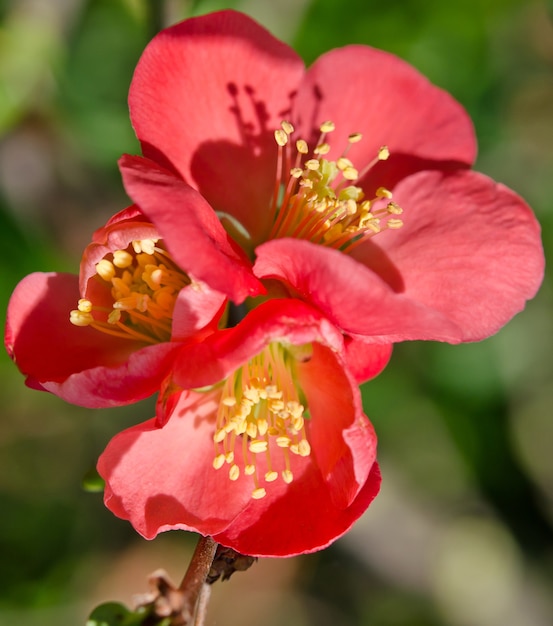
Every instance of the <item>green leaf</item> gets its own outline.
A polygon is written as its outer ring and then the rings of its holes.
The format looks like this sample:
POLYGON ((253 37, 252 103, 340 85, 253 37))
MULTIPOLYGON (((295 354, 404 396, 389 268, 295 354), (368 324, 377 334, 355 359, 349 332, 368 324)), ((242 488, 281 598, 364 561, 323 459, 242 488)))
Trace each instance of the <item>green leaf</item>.
MULTIPOLYGON (((140 609, 136 612, 132 612, 122 604, 114 602, 109 602, 96 607, 86 623, 86 626, 140 626, 148 616, 148 612, 144 609, 140 609)), ((158 626, 168 626, 168 622, 164 619, 165 624, 161 623, 158 626)))
POLYGON ((105 482, 102 478, 98 473, 94 466, 87 471, 82 480, 82 486, 85 491, 92 493, 99 493, 103 491, 105 486, 105 482))

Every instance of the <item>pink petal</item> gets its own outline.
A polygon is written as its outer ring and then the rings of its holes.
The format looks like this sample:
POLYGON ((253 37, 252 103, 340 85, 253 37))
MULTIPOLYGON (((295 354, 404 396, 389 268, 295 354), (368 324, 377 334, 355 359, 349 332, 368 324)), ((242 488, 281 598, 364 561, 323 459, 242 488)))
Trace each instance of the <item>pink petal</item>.
POLYGON ((392 351, 392 344, 373 344, 347 337, 345 342, 347 366, 348 370, 354 377, 358 384, 365 382, 375 377, 384 370, 390 359, 392 351))
POLYGON ((388 162, 379 163, 374 172, 376 186, 389 186, 400 177, 434 163, 437 168, 452 163, 471 165, 476 155, 476 141, 471 120, 462 107, 446 92, 433 85, 413 67, 390 53, 362 45, 351 45, 325 53, 310 67, 295 100, 292 118, 305 138, 317 138, 319 125, 326 120, 333 120, 337 129, 326 138, 331 145, 330 158, 337 158, 347 145, 348 134, 362 132, 363 140, 354 145, 348 156, 360 171, 376 157, 379 148, 384 145, 388 146, 392 155, 388 162))
POLYGON ((319 469, 328 488, 332 500, 337 507, 346 508, 352 503, 365 483, 376 458, 376 436, 370 423, 363 413, 359 390, 355 382, 351 380, 337 354, 315 342, 312 346, 313 352, 311 359, 298 365, 298 380, 305 394, 310 415, 308 422, 308 438, 319 469))
POLYGON ((185 272, 239 303, 249 296, 262 294, 264 289, 252 273, 250 264, 242 251, 228 236, 211 207, 195 190, 166 170, 146 159, 125 155, 120 161, 120 168, 127 192, 153 222, 174 260, 185 272))
POLYGON ((159 33, 147 47, 137 66, 130 89, 129 101, 132 123, 141 142, 144 155, 177 172, 201 193, 216 210, 225 211, 236 217, 255 238, 264 230, 263 217, 251 208, 267 206, 273 189, 276 152, 273 131, 289 113, 292 93, 296 90, 304 71, 303 63, 296 53, 247 16, 231 11, 222 11, 182 22, 159 33))
POLYGON ((363 514, 379 491, 381 479, 377 463, 375 463, 367 480, 354 502, 346 509, 338 508, 332 501, 328 492, 314 473, 305 473, 301 480, 296 480, 289 486, 287 497, 273 500, 261 514, 257 507, 258 502, 253 502, 233 522, 227 529, 213 537, 216 541, 241 553, 261 557, 285 557, 312 552, 325 548, 349 530, 356 520, 363 514))
POLYGON ((166 530, 177 529, 196 531, 207 536, 222 531, 251 500, 251 487, 248 481, 231 481, 225 469, 215 470, 212 466, 214 455, 213 437, 217 402, 212 394, 183 393, 173 415, 163 428, 158 428, 153 420, 132 427, 115 436, 99 459, 98 470, 106 482, 105 499, 106 506, 119 517, 129 520, 139 533, 149 539, 166 530))
MULTIPOLYGON (((384 252, 390 265, 401 275, 402 291, 405 296, 443 315, 460 329, 449 341, 477 341, 493 334, 525 306, 526 301, 534 296, 542 281, 544 262, 539 225, 529 207, 511 190, 481 174, 466 171, 448 177, 436 172, 424 172, 408 178, 397 187, 393 197, 404 209, 404 227, 398 230, 382 232, 373 240, 384 252)), ((395 279, 384 265, 374 266, 374 259, 369 246, 361 246, 352 252, 354 257, 372 267, 393 285, 395 279)), ((445 339, 437 329, 430 326, 421 330, 420 339, 445 339)))
POLYGON ((431 328, 437 338, 454 341, 460 332, 459 328, 439 312, 409 298, 408 294, 398 293, 375 272, 345 254, 304 240, 288 239, 277 239, 263 244, 257 248, 257 260, 253 270, 260 279, 273 278, 282 280, 289 288, 290 294, 303 299, 319 309, 335 325, 349 335, 367 341, 386 343, 424 337, 431 328))
POLYGON ((90 328, 73 326, 69 320, 69 312, 74 309, 79 298, 78 277, 68 274, 36 273, 28 276, 19 283, 12 296, 8 308, 5 341, 8 352, 27 379, 28 386, 50 391, 72 403, 95 408, 125 404, 147 397, 156 391, 171 361, 171 353, 178 347, 171 344, 145 347, 142 343, 110 336, 90 328))
POLYGON ((217 332, 205 338, 202 342, 185 347, 177 358, 173 368, 174 382, 183 388, 202 388, 219 382, 260 352, 273 341, 283 341, 296 346, 318 341, 336 352, 343 351, 343 339, 341 333, 328 322, 318 311, 299 301, 283 299, 267 301, 252 310, 237 326, 217 332))

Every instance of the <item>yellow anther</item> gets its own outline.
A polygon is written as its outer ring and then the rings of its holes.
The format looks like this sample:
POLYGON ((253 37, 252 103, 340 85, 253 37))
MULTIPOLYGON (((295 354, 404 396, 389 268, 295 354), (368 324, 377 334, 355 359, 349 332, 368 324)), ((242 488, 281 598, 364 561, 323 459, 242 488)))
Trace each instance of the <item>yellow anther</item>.
POLYGON ((155 251, 155 246, 158 240, 156 239, 145 239, 143 240, 132 240, 131 244, 136 254, 144 253, 148 255, 153 255, 155 251))
POLYGON ((387 224, 388 228, 393 229, 398 229, 402 227, 404 222, 400 219, 388 219, 387 224))
POLYGON ((323 133, 327 133, 331 132, 335 130, 335 126, 334 122, 330 121, 325 121, 320 127, 320 131, 323 133))
POLYGON ((290 437, 286 436, 278 436, 276 440, 277 446, 278 446, 282 448, 286 448, 290 446, 291 442, 291 441, 290 437))
POLYGON ((357 143, 362 140, 362 134, 360 133, 352 133, 354 134, 350 134, 348 138, 348 142, 351 144, 357 143))
POLYGON ((390 152, 388 146, 381 146, 378 152, 378 159, 381 160, 386 160, 390 157, 390 152))
POLYGON ((115 277, 116 271, 115 267, 108 259, 103 259, 97 263, 95 268, 97 273, 100 277, 106 281, 111 281, 115 277))
POLYGON ((133 260, 133 256, 128 252, 124 250, 116 250, 113 254, 113 265, 119 268, 127 268, 132 264, 133 260))
POLYGON ((281 474, 282 478, 285 483, 290 484, 293 480, 293 474, 290 470, 286 469, 287 470, 283 470, 281 474))
POLYGON ((215 457, 213 461, 213 465, 214 469, 220 469, 225 463, 225 456, 222 454, 220 454, 215 457))
POLYGON ((309 456, 311 451, 310 445, 306 439, 303 439, 299 442, 298 447, 298 454, 303 457, 309 456))
POLYGON ((268 442, 264 440, 254 439, 249 443, 249 449, 252 453, 256 454, 266 452, 268 448, 268 442))
POLYGON ((311 159, 307 161, 306 160, 305 166, 308 170, 315 171, 319 169, 320 165, 320 161, 317 159, 311 159))
POLYGON ((398 204, 394 202, 391 202, 387 205, 386 209, 388 213, 396 215, 399 215, 403 213, 403 209, 398 204))
POLYGON ((225 454, 225 462, 229 464, 233 463, 234 459, 234 453, 235 452, 231 451, 225 454))
POLYGON ((255 465, 251 464, 247 464, 244 469, 244 473, 249 476, 253 475, 255 472, 255 465))
POLYGON ((276 143, 281 147, 285 146, 288 142, 288 136, 286 132, 282 129, 278 129, 274 131, 274 135, 276 143))
POLYGON ((336 162, 336 167, 337 165, 338 169, 342 171, 348 168, 353 167, 353 163, 348 158, 344 157, 340 157, 336 162))
POLYGON ((345 179, 353 181, 357 179, 359 175, 358 170, 353 167, 347 167, 342 171, 343 176, 345 179))
POLYGON ((117 309, 113 309, 108 316, 107 320, 109 324, 114 324, 118 323, 121 319, 122 315, 121 311, 117 309))
POLYGON ((379 187, 375 192, 375 196, 378 198, 382 198, 391 199, 392 197, 392 192, 387 189, 383 187, 379 187))
POLYGON ((81 312, 86 313, 90 313, 92 310, 92 303, 90 300, 84 299, 80 299, 78 302, 78 310, 81 312))
POLYGON ((266 490, 263 488, 256 488, 252 493, 252 498, 255 499, 260 499, 266 496, 266 490))
POLYGON ((281 127, 287 135, 291 135, 294 131, 294 127, 290 122, 286 121, 282 121, 281 123, 281 127))
POLYGON ((308 145, 306 141, 302 139, 300 139, 296 141, 296 147, 297 151, 301 154, 308 154, 309 150, 308 145))
POLYGON ((240 468, 235 464, 236 465, 232 465, 229 471, 229 476, 230 480, 235 481, 237 480, 240 474, 240 468))
POLYGON ((217 443, 223 442, 227 435, 226 429, 222 428, 221 428, 214 433, 213 438, 214 442, 217 443))
POLYGON ((267 432, 269 428, 269 424, 267 420, 268 419, 261 419, 261 418, 257 420, 257 427, 259 436, 264 436, 267 432))
POLYGON ((247 434, 251 439, 255 439, 257 436, 257 424, 254 422, 248 422, 245 431, 247 434))
POLYGON ((222 404, 228 407, 231 407, 236 405, 237 401, 235 397, 231 396, 226 396, 228 397, 225 397, 221 400, 222 404))
POLYGON ((290 173, 291 177, 296 179, 300 178, 303 173, 303 171, 301 168, 295 167, 290 170, 290 173))
POLYGON ((83 327, 87 326, 94 322, 94 319, 91 313, 78 310, 70 310, 70 321, 73 325, 83 327))
POLYGON ((330 150, 330 145, 327 143, 323 143, 317 146, 316 146, 313 152, 317 155, 327 155, 330 150))
POLYGON ((268 482, 274 482, 278 477, 278 472, 274 471, 269 471, 265 473, 265 480, 268 482))

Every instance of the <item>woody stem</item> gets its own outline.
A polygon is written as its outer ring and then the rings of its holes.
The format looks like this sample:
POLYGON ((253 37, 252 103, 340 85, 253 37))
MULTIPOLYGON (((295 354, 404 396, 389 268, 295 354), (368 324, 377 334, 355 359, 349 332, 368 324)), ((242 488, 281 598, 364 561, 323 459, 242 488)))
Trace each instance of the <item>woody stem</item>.
MULTIPOLYGON (((217 547, 217 543, 210 537, 200 537, 188 568, 180 585, 179 590, 182 594, 183 606, 188 609, 189 615, 195 616, 196 608, 213 561, 217 547)), ((201 609, 205 614, 205 606, 201 609)))

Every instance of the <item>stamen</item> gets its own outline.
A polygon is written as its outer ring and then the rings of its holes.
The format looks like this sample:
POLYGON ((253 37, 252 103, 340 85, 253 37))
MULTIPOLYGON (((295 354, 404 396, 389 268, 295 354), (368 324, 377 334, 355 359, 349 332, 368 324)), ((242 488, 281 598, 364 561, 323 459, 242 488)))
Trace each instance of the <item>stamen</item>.
POLYGON ((396 203, 389 202, 386 208, 381 208, 380 201, 392 199, 392 191, 380 186, 372 199, 367 199, 362 188, 353 184, 362 179, 379 162, 389 158, 390 152, 387 146, 381 146, 373 160, 361 171, 356 168, 352 160, 346 156, 352 147, 363 139, 361 133, 349 134, 347 145, 341 156, 333 162, 324 158, 331 150, 331 144, 325 140, 327 134, 335 130, 335 124, 331 121, 324 121, 319 128, 321 134, 309 158, 309 146, 302 137, 295 140, 296 157, 294 165, 284 171, 284 162, 289 163, 295 160, 289 154, 294 145, 288 141, 294 130, 290 122, 282 122, 281 128, 275 131, 275 138, 278 145, 278 159, 276 183, 272 206, 273 225, 268 238, 292 237, 305 239, 349 253, 364 240, 386 229, 399 229, 404 223, 395 217, 403 211, 396 203), (284 160, 284 149, 287 156, 284 160))
POLYGON ((95 305, 91 300, 83 298, 78 301, 77 309, 70 312, 70 322, 77 326, 90 326, 107 334, 121 338, 132 339, 152 344, 170 340, 173 309, 177 296, 181 289, 190 284, 190 279, 176 265, 157 239, 133 240, 126 250, 116 250, 99 261, 96 265, 96 279, 109 288, 113 301, 111 310, 95 305))
POLYGON ((266 496, 266 489, 260 485, 260 477, 267 483, 272 483, 280 477, 287 485, 294 480, 290 465, 290 453, 300 457, 310 456, 311 449, 307 439, 305 410, 298 398, 300 391, 294 378, 295 357, 280 342, 268 346, 265 350, 239 369, 224 382, 213 438, 215 453, 213 464, 214 469, 221 469, 225 463, 232 463, 229 472, 229 480, 239 480, 241 473, 240 462, 235 460, 237 451, 241 449, 244 476, 252 476, 255 483, 251 498, 258 499, 266 496), (264 458, 265 469, 261 470, 264 458), (241 438, 241 446, 236 447, 241 438))

